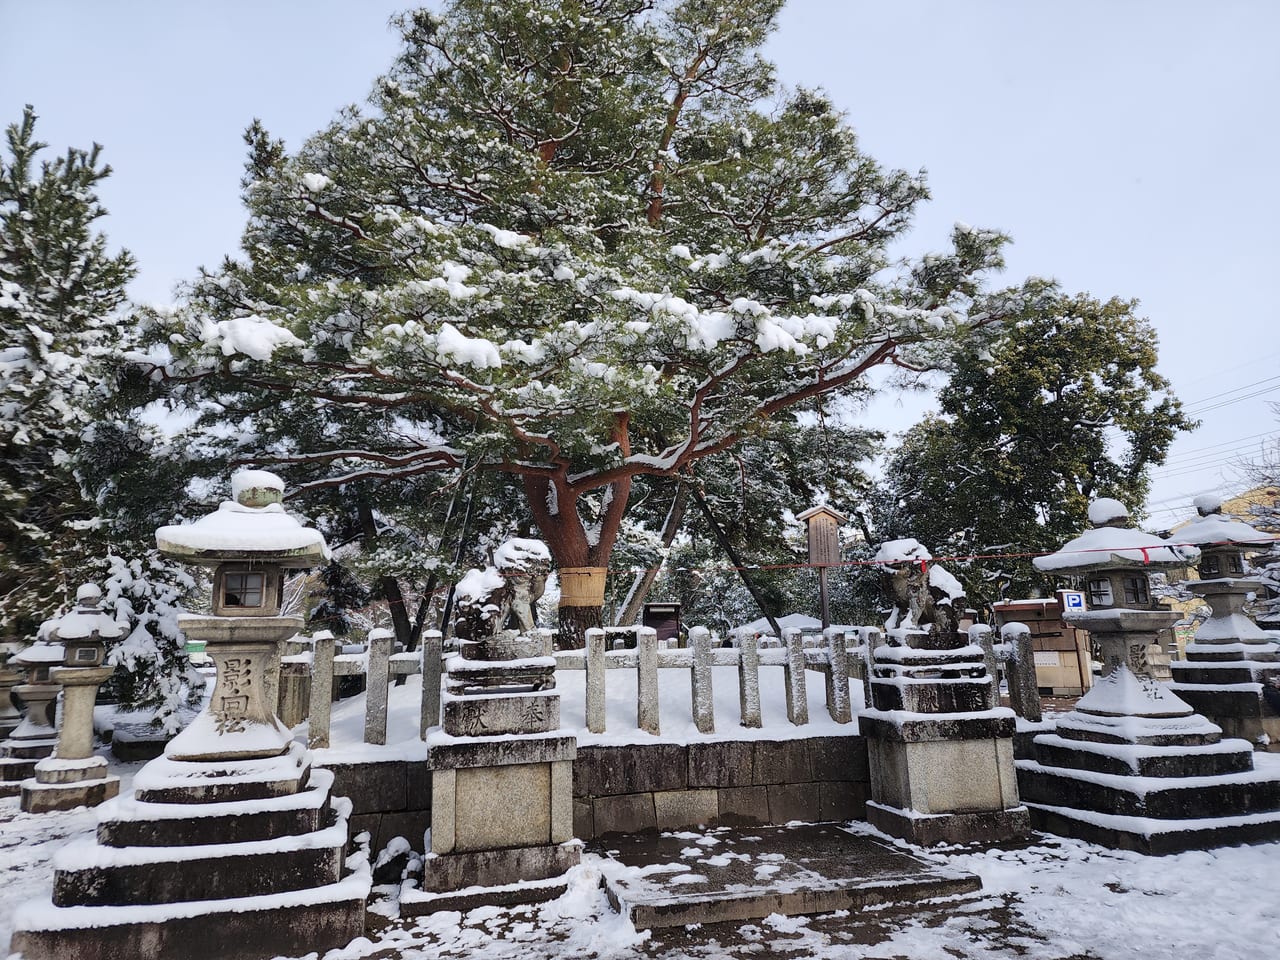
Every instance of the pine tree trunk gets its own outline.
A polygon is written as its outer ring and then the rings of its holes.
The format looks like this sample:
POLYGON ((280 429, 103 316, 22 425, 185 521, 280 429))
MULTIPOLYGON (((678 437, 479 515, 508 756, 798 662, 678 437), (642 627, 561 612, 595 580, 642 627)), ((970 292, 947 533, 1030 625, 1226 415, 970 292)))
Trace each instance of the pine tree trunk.
MULTIPOLYGON (((615 623, 619 626, 625 626, 636 622, 642 607, 665 561, 665 552, 654 566, 636 574, 631 588, 615 623)), ((661 541, 664 548, 670 548, 675 536, 682 524, 686 502, 686 484, 678 479, 676 492, 661 532, 661 541)))

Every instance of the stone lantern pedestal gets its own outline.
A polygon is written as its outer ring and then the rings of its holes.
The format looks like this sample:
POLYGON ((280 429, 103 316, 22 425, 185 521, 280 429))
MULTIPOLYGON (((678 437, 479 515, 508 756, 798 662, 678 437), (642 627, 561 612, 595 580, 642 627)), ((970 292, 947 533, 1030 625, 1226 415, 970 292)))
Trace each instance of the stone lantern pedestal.
POLYGON ((1055 732, 1034 737, 1036 759, 1017 761, 1020 792, 1038 829, 1125 849, 1154 854, 1280 837, 1280 777, 1254 769, 1251 745, 1247 741, 1223 738, 1221 728, 1200 715, 1167 685, 1153 680, 1145 657, 1148 644, 1179 617, 1177 613, 1157 607, 1150 594, 1147 570, 1183 566, 1199 558, 1197 548, 1177 546, 1128 526, 1127 512, 1116 501, 1100 501, 1089 508, 1095 527, 1050 556, 1034 561, 1044 571, 1085 577, 1092 610, 1064 614, 1069 624, 1091 631, 1102 648, 1107 672, 1067 715, 1058 720, 1055 732))
POLYGON ((115 672, 112 667, 62 667, 51 670, 51 676, 63 689, 63 716, 57 746, 53 755, 35 764, 34 777, 21 783, 21 809, 26 812, 38 813, 71 809, 78 806, 95 806, 119 794, 120 779, 108 773, 106 759, 93 753, 93 712, 98 687, 115 672))
POLYGON ((877 646, 872 654, 871 707, 859 713, 859 726, 867 741, 871 786, 866 818, 880 830, 922 845, 1002 840, 1029 833, 1028 811, 1019 802, 1014 764, 1015 714, 999 706, 997 680, 988 671, 985 652, 959 632, 956 610, 964 608, 959 582, 931 562, 931 556, 914 539, 883 543, 877 553, 884 591, 896 607, 888 632, 891 643, 877 646))
POLYGON ((310 754, 291 737, 266 700, 278 642, 301 629, 301 618, 279 616, 284 569, 317 566, 329 556, 322 537, 285 513, 281 501, 283 482, 268 473, 246 472, 232 477, 233 500, 193 524, 157 530, 157 546, 168 556, 214 567, 214 616, 187 616, 179 623, 190 638, 205 641, 218 675, 209 706, 134 777, 134 791, 103 805, 96 835, 69 844, 57 857, 52 901, 28 905, 16 914, 13 947, 30 960, 134 960, 256 960, 341 947, 362 934, 370 877, 367 863, 347 868, 349 801, 331 796, 333 774, 312 767, 310 754))

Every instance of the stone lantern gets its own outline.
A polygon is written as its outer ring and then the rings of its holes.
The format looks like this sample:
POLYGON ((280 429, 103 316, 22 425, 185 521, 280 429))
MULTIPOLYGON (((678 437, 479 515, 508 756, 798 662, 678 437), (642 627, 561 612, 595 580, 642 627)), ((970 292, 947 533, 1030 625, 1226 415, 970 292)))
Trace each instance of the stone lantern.
POLYGON ((1280 750, 1280 716, 1265 703, 1263 687, 1280 680, 1280 647, 1243 611, 1251 593, 1261 593, 1263 583, 1245 575, 1247 554, 1268 548, 1277 538, 1243 522, 1222 516, 1220 497, 1201 496, 1195 502, 1199 517, 1175 532, 1177 541, 1200 547, 1199 579, 1188 581, 1183 585, 1206 601, 1212 615, 1197 629, 1193 642, 1186 647, 1186 660, 1173 664, 1174 688, 1180 697, 1223 729, 1226 734, 1251 740, 1258 749, 1280 750))
POLYGON ((1130 527, 1126 508, 1109 498, 1089 505, 1090 529, 1052 554, 1034 559, 1035 567, 1047 573, 1084 579, 1091 610, 1063 612, 1066 622, 1089 631, 1101 647, 1106 673, 1056 724, 1055 731, 1034 737, 1034 759, 1017 760, 1019 792, 1031 811, 1033 827, 1114 847, 1154 854, 1266 839, 1280 835, 1280 776, 1253 769, 1253 752, 1248 741, 1223 738, 1223 732, 1170 689, 1152 678, 1146 659, 1146 647, 1178 618, 1178 612, 1159 609, 1152 600, 1148 571, 1188 566, 1201 558, 1197 546, 1176 544, 1130 527))
POLYGON ((54 753, 36 764, 33 777, 21 784, 21 810, 28 812, 45 812, 97 805, 119 793, 120 778, 107 774, 107 761, 93 752, 93 710, 99 685, 113 674, 113 667, 103 665, 105 653, 104 640, 119 638, 125 630, 116 620, 100 609, 101 591, 95 584, 84 584, 77 590, 77 606, 70 612, 48 624, 48 637, 63 644, 62 665, 49 669, 51 679, 63 688, 63 717, 54 753))
POLYGON ((24 714, 0 747, 3 752, 0 762, 0 797, 19 796, 22 782, 34 775, 36 762, 50 755, 57 745, 56 716, 56 701, 60 687, 50 679, 50 669, 63 661, 62 646, 40 639, 15 655, 9 661, 26 672, 24 682, 16 685, 9 683, 14 700, 23 706, 24 714))
POLYGON ((1090 529, 1052 554, 1034 559, 1033 563, 1041 572, 1083 578, 1088 610, 1064 612, 1063 619, 1070 624, 1089 631, 1101 650, 1104 677, 1124 663, 1135 676, 1151 678, 1146 650, 1179 618, 1177 613, 1159 605, 1154 598, 1149 577, 1151 572, 1185 567, 1200 558, 1196 547, 1182 547, 1131 527, 1127 509, 1115 499, 1105 498, 1093 502, 1089 508, 1090 529))
POLYGON ((285 570, 314 567, 328 560, 329 552, 320 533, 302 526, 282 507, 283 483, 274 475, 261 471, 241 471, 232 477, 233 500, 224 502, 217 511, 189 525, 161 527, 156 534, 158 548, 166 557, 214 568, 212 616, 183 615, 178 623, 188 639, 206 642, 206 653, 216 662, 217 678, 209 706, 165 748, 166 757, 187 760, 267 758, 283 754, 293 740, 290 731, 276 718, 274 706, 266 695, 272 684, 268 675, 277 654, 279 642, 296 634, 304 626, 301 617, 280 617, 285 570))
POLYGON ((269 473, 248 470, 232 476, 232 500, 194 523, 157 530, 157 545, 166 556, 214 568, 214 615, 178 617, 187 638, 204 641, 218 673, 210 704, 133 778, 133 791, 100 807, 95 840, 61 850, 55 866, 53 904, 36 904, 15 913, 12 948, 31 960, 61 960, 68 957, 128 957, 140 960, 219 960, 328 952, 362 935, 371 880, 366 864, 347 861, 350 803, 333 795, 334 773, 312 767, 312 756, 277 718, 264 694, 279 642, 298 632, 302 618, 278 616, 284 570, 320 565, 330 555, 321 535, 284 512, 282 480, 269 473))

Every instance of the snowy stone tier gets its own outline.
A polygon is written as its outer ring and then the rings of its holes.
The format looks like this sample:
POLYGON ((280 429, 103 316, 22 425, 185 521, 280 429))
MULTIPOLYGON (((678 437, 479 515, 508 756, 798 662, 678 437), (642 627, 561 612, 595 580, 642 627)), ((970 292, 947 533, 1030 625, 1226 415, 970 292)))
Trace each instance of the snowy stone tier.
POLYGON ((993 679, 988 672, 984 652, 980 647, 969 645, 949 650, 926 650, 903 646, 879 646, 873 652, 871 691, 873 708, 883 711, 905 711, 916 714, 970 713, 992 709, 998 705, 998 697, 993 679))
POLYGON ((350 803, 331 797, 333 774, 311 770, 307 753, 295 744, 284 757, 211 764, 158 759, 138 773, 135 792, 102 805, 97 837, 84 837, 56 855, 53 903, 32 903, 17 914, 14 944, 31 960, 59 958, 236 958, 240 960, 342 946, 362 933, 364 906, 371 885, 367 865, 348 870, 345 866, 350 803))
POLYGON ((1056 732, 1035 737, 1035 759, 1017 762, 1019 789, 1037 827, 1113 846, 1148 853, 1166 853, 1207 845, 1280 837, 1280 776, 1254 770, 1252 746, 1247 740, 1223 738, 1221 728, 1203 717, 1166 686, 1135 674, 1123 663, 1102 679, 1057 723, 1056 732))

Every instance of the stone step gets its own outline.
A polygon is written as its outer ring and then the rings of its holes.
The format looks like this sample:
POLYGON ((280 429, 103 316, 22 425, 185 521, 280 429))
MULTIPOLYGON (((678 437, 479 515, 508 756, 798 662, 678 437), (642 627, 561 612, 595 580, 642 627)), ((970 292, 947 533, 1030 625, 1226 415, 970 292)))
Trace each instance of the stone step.
POLYGON ((306 788, 311 773, 310 758, 300 744, 292 742, 283 756, 260 759, 203 761, 189 761, 160 757, 148 763, 134 779, 136 798, 151 803, 211 803, 254 800, 293 795, 306 788))
POLYGON ((1048 766, 1034 761, 1016 761, 1020 797, 1026 803, 1069 808, 1085 814, 1095 813, 1166 820, 1231 817, 1280 811, 1280 779, 1273 774, 1255 771, 1210 777, 1165 778, 1126 776, 1048 766))
POLYGON ((334 775, 329 770, 314 769, 306 788, 297 794, 238 803, 176 804, 150 803, 126 796, 102 808, 97 831, 97 841, 107 847, 155 846, 192 846, 207 843, 212 836, 225 843, 239 843, 312 833, 325 827, 334 775))
POLYGON ((869 835, 854 833, 834 822, 736 830, 724 829, 610 836, 605 842, 589 848, 604 856, 600 864, 609 901, 639 928, 761 919, 775 913, 789 916, 868 908, 884 904, 908 904, 926 899, 969 893, 982 888, 979 877, 913 856, 869 835))
POLYGON ((1182 661, 1171 665, 1172 678, 1179 683, 1196 684, 1211 684, 1218 685, 1251 683, 1256 682, 1253 669, 1246 663, 1236 661, 1218 664, 1192 663, 1182 661))
POLYGON ((1231 740, 1221 744, 1196 748, 1117 745, 1070 740, 1056 735, 1044 735, 1035 739, 1035 759, 1045 766, 1069 768, 1125 776, 1162 777, 1202 777, 1251 771, 1253 767, 1253 751, 1247 741, 1231 740))
POLYGON ((321 954, 344 946, 364 933, 365 909, 370 887, 368 867, 337 882, 314 889, 239 898, 233 901, 186 902, 166 905, 54 907, 45 899, 28 903, 18 910, 11 948, 28 960, 117 960, 145 957, 149 960, 259 960, 296 953, 300 943, 321 954))
POLYGON ((1176 695, 1199 713, 1211 717, 1259 718, 1267 714, 1259 687, 1250 682, 1233 688, 1229 687, 1192 684, 1186 684, 1179 681, 1169 685, 1176 695))
POLYGON ((1096 843, 1115 849, 1125 849, 1149 855, 1162 855, 1238 844, 1280 841, 1280 812, 1214 818, 1156 821, 1146 818, 1081 812, 1058 806, 1027 803, 1033 827, 1037 830, 1096 843))
POLYGON ((891 680, 875 679, 871 682, 873 704, 876 709, 884 711, 904 710, 914 713, 969 713, 990 710, 993 706, 993 687, 988 677, 979 679, 917 680, 897 678, 891 680))
POLYGON ((53 902, 57 906, 121 906, 131 904, 158 904, 251 897, 332 885, 340 879, 347 843, 347 802, 343 799, 330 808, 329 826, 313 833, 261 841, 166 847, 103 847, 90 836, 73 842, 56 853, 53 902))

